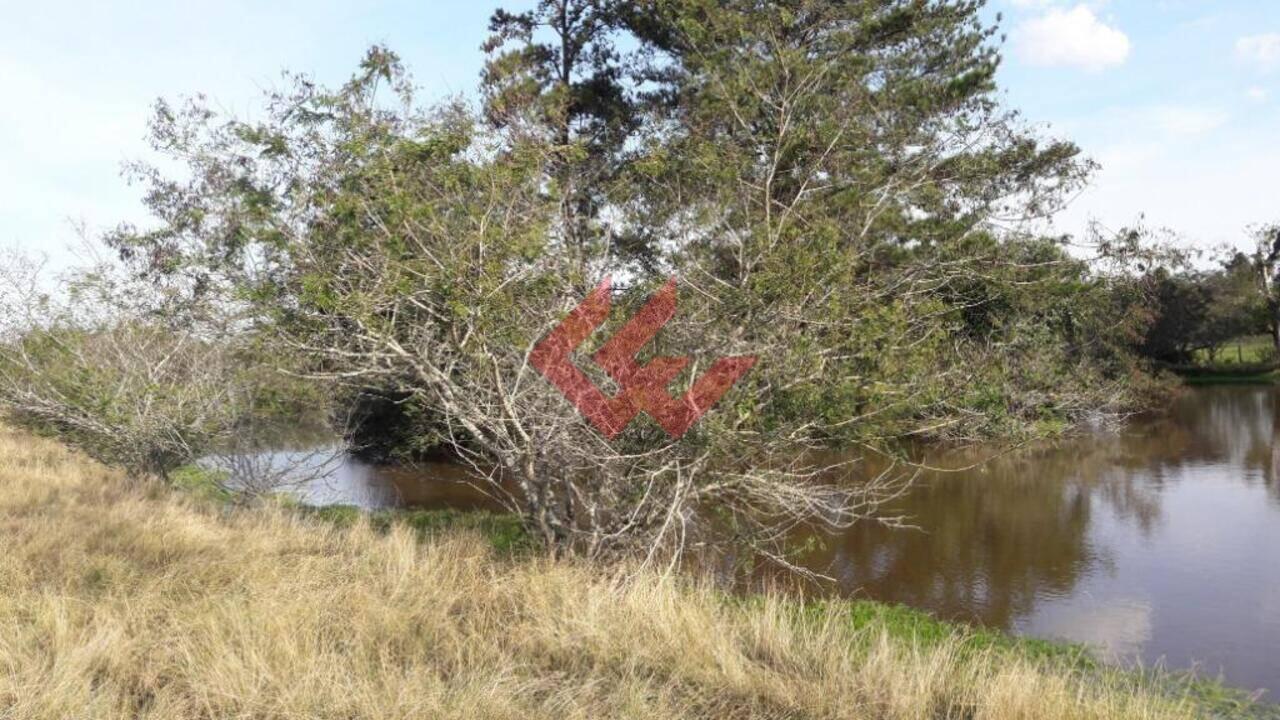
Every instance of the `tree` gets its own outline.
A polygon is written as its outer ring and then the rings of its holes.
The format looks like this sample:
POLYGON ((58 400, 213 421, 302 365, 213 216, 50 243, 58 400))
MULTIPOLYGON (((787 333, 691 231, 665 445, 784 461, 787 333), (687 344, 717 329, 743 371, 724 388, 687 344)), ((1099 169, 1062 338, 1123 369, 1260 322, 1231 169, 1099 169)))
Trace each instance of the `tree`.
POLYGON ((610 186, 615 179, 625 144, 638 125, 635 108, 614 41, 619 3, 614 0, 540 0, 534 9, 519 13, 497 10, 490 21, 491 36, 483 48, 489 54, 481 80, 485 118, 491 126, 515 135, 526 135, 549 148, 547 174, 559 199, 558 221, 551 229, 566 252, 576 253, 583 278, 602 269, 585 265, 609 252, 603 245, 611 239, 597 221, 607 203, 610 186))
POLYGON ((1189 364, 1193 362, 1195 351, 1206 347, 1205 336, 1206 320, 1211 302, 1207 288, 1198 278, 1158 271, 1149 281, 1153 284, 1157 310, 1155 321, 1147 330, 1142 347, 1144 355, 1170 364, 1189 364))
POLYGON ((8 421, 37 432, 55 435, 100 461, 122 467, 138 475, 167 477, 176 467, 194 461, 230 435, 237 421, 247 416, 252 406, 243 359, 236 356, 236 347, 208 329, 169 325, 144 311, 151 289, 126 282, 121 284, 103 268, 71 278, 68 298, 45 292, 39 263, 11 255, 0 264, 0 404, 8 421))
POLYGON ((880 442, 908 435, 961 438, 1025 430, 1028 423, 1047 417, 1076 418, 1086 408, 1120 408, 1133 397, 1124 392, 1125 369, 1104 369, 1089 352, 1082 289, 1093 281, 1088 267, 1071 259, 1056 242, 1010 231, 1018 222, 1050 214, 1093 168, 1070 143, 1041 141, 998 103, 993 90, 999 54, 974 2, 720 2, 656 0, 630 4, 625 23, 651 50, 649 110, 655 131, 645 135, 629 168, 633 182, 626 220, 647 230, 655 246, 676 248, 664 269, 697 283, 702 297, 767 347, 797 349, 760 366, 757 377, 780 401, 843 440, 880 442))
POLYGON ((1243 253, 1236 252, 1222 262, 1221 267, 1204 274, 1201 280, 1208 296, 1208 306, 1205 311, 1201 338, 1212 362, 1216 361, 1218 352, 1224 344, 1234 339, 1268 331, 1267 306, 1258 293, 1257 269, 1249 257, 1243 253))
POLYGON ((1138 281, 1150 296, 1151 321, 1145 326, 1138 344, 1141 354, 1162 363, 1182 365, 1194 365, 1198 351, 1207 352, 1210 363, 1215 362, 1220 348, 1230 340, 1256 333, 1265 327, 1266 309, 1258 289, 1258 266, 1253 258, 1237 252, 1225 257, 1216 268, 1200 269, 1192 266, 1184 256, 1170 264, 1157 266, 1147 271, 1138 281))
MULTIPOLYGON (((794 524, 817 521, 843 526, 871 517, 910 480, 897 468, 855 482, 849 467, 817 452, 838 441, 886 447, 903 438, 1027 434, 1128 406, 1125 366, 1098 343, 1100 280, 1057 241, 1003 229, 1001 221, 1045 214, 1088 174, 1073 145, 1035 139, 995 102, 993 78, 998 57, 974 3, 671 2, 644 3, 542 2, 530 14, 496 14, 482 116, 456 105, 420 109, 394 54, 375 47, 350 83, 331 91, 302 78, 272 98, 260 123, 223 118, 198 100, 178 111, 161 104, 152 132, 158 147, 188 165, 180 180, 145 169, 156 228, 122 228, 111 241, 146 277, 180 288, 197 308, 243 303, 250 323, 273 332, 277 356, 300 358, 339 395, 373 390, 426 418, 422 430, 443 441, 553 549, 675 560, 693 543, 718 538, 746 542, 785 564, 780 544, 794 524), (679 276, 679 309, 639 360, 671 370, 670 355, 695 359, 670 385, 673 396, 688 389, 709 355, 757 356, 761 361, 717 407, 677 440, 643 417, 609 441, 531 367, 533 348, 619 259, 610 240, 626 237, 645 261, 619 274, 606 327, 581 349, 587 356, 673 274, 679 276), (643 64, 623 74, 613 35, 624 31, 643 64)), ((579 362, 599 387, 617 388, 593 362, 579 362)))
POLYGON ((1275 348, 1280 354, 1280 294, 1277 290, 1277 282, 1280 282, 1277 265, 1280 261, 1280 226, 1272 225, 1255 229, 1256 248, 1253 259, 1256 273, 1258 291, 1267 309, 1267 325, 1275 348))
MULTIPOLYGON (((165 223, 150 232, 120 232, 112 240, 143 269, 203 274, 202 289, 230 287, 256 311, 256 321, 275 327, 284 355, 310 359, 309 373, 342 387, 391 389, 432 414, 438 432, 488 489, 506 499, 548 546, 596 555, 640 549, 651 558, 677 557, 698 529, 697 508, 713 507, 733 517, 743 538, 768 544, 789 524, 819 517, 844 525, 864 516, 896 489, 889 476, 857 486, 816 482, 820 467, 795 453, 805 440, 804 425, 789 423, 762 432, 731 412, 717 413, 676 442, 649 422, 637 422, 618 440, 608 443, 529 363, 531 348, 583 298, 577 281, 580 255, 565 251, 555 231, 563 197, 544 181, 558 162, 557 148, 523 131, 492 133, 462 109, 390 111, 374 96, 379 86, 405 88, 393 56, 375 51, 362 74, 338 91, 325 91, 305 83, 277 101, 266 120, 252 127, 233 121, 209 125, 211 115, 197 105, 181 115, 161 107, 156 134, 179 156, 197 159, 187 184, 158 184, 150 198, 165 223)), ((748 354, 754 349, 720 326, 701 327, 695 317, 671 331, 664 343, 722 354, 748 354)), ((620 318, 645 296, 640 285, 617 297, 620 318)))

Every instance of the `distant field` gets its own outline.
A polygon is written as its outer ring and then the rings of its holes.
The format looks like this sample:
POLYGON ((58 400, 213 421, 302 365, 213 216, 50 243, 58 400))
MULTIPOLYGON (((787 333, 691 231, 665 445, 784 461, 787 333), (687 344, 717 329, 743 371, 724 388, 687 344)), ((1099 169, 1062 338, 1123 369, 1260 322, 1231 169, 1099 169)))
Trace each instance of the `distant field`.
POLYGON ((1241 337, 1228 342, 1218 351, 1215 358, 1211 358, 1209 352, 1204 350, 1198 351, 1195 355, 1195 363, 1200 364, 1230 365, 1235 364, 1251 365, 1270 362, 1276 359, 1274 347, 1271 338, 1265 335, 1241 337))

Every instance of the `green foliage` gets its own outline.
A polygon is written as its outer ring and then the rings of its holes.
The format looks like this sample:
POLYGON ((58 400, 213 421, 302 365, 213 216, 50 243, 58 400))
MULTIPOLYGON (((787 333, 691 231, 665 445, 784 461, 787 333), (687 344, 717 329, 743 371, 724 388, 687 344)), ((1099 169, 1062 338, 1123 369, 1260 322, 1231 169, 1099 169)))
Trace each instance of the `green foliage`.
POLYGON ((1155 318, 1142 339, 1140 350, 1146 356, 1165 363, 1187 365, 1199 363, 1217 364, 1219 352, 1231 341, 1241 336, 1261 333, 1267 329, 1267 298, 1260 290, 1258 278, 1261 271, 1251 259, 1241 254, 1235 254, 1217 268, 1211 270, 1174 272, 1159 270, 1150 274, 1145 280, 1153 289, 1155 318))
MULTIPOLYGON (((252 128, 236 121, 211 129, 207 110, 159 108, 157 139, 206 159, 189 188, 161 185, 153 199, 165 226, 145 234, 118 234, 113 241, 127 254, 164 255, 189 273, 223 273, 279 323, 321 345, 332 344, 330 318, 389 332, 414 317, 389 313, 390 303, 414 298, 410 314, 432 304, 439 320, 480 324, 495 340, 528 345, 540 329, 508 320, 521 306, 558 301, 545 273, 567 273, 571 286, 589 286, 592 274, 643 255, 651 271, 717 279, 717 291, 684 299, 685 332, 669 327, 671 349, 697 353, 719 334, 773 350, 748 382, 773 394, 768 412, 740 401, 737 418, 761 430, 815 420, 837 440, 863 442, 919 434, 951 437, 1032 432, 1078 421, 1083 408, 1123 410, 1141 400, 1126 388, 1134 369, 1118 342, 1106 342, 1107 284, 1053 241, 992 232, 987 223, 995 214, 1047 212, 1091 170, 1070 143, 1039 141, 996 103, 994 76, 999 57, 975 3, 722 3, 658 0, 620 5, 585 1, 493 16, 484 126, 454 107, 426 114, 384 112, 373 94, 384 83, 407 97, 394 54, 372 50, 360 76, 336 93, 306 86, 273 99, 282 113, 252 128), (495 222, 474 233, 497 188, 514 200, 527 199, 519 229, 495 222), (289 233, 290 207, 312 208, 304 234, 289 233), (630 35, 641 51, 627 64, 616 47, 618 35, 630 35), (423 231, 456 244, 444 254, 424 244, 423 231), (619 255, 597 244, 605 235, 627 238, 619 255), (454 280, 465 275, 476 284, 465 292, 454 280), (608 226, 599 211, 607 206, 617 220, 608 226), (253 271, 242 258, 254 246, 253 271)), ((438 409, 405 399, 399 445, 410 455, 438 446, 441 426, 438 409)), ((393 379, 367 389, 374 395, 412 397, 393 379)))
POLYGON ((654 243, 680 248, 669 264, 685 276, 716 278, 703 321, 741 327, 746 341, 775 349, 753 372, 752 383, 773 393, 772 417, 750 413, 761 430, 808 419, 828 428, 834 440, 877 443, 906 436, 954 438, 1031 433, 1077 422, 1090 412, 1121 412, 1143 401, 1129 382, 1136 369, 1129 348, 1115 338, 1111 283, 1068 255, 1058 241, 996 231, 992 219, 1051 212, 1092 170, 1071 143, 1040 140, 997 104, 993 77, 999 58, 975 3, 787 2, 766 3, 657 0, 633 5, 624 25, 663 54, 646 77, 662 87, 653 111, 679 130, 645 139, 632 160, 629 207, 654 243))

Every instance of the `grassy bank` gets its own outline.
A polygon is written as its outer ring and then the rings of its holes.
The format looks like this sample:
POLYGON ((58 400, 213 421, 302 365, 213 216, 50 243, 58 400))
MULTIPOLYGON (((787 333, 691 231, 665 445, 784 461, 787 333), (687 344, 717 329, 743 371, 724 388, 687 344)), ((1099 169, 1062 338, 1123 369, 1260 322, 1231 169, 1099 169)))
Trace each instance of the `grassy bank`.
POLYGON ((1189 385, 1199 386, 1210 385, 1270 385, 1280 382, 1280 371, 1271 370, 1265 371, 1251 371, 1239 372, 1228 370, 1209 371, 1197 373, 1186 373, 1182 375, 1184 382, 1189 385))
POLYGON ((1269 336, 1243 336, 1227 343, 1213 356, 1203 350, 1196 352, 1192 363, 1187 365, 1170 366, 1169 369, 1183 377, 1185 382, 1192 385, 1243 384, 1273 384, 1280 380, 1273 342, 1269 336))
POLYGON ((986 718, 1201 718, 1205 709, 1189 696, 1084 662, 1074 651, 949 627, 916 613, 865 603, 801 604, 775 596, 738 601, 690 581, 544 561, 529 552, 494 550, 501 526, 482 521, 460 529, 432 518, 372 520, 347 513, 302 513, 287 508, 233 509, 153 485, 133 483, 46 440, 0 430, 0 693, 0 718, 555 718, 986 718))
POLYGON ((1280 370, 1277 370, 1275 363, 1268 364, 1248 365, 1227 364, 1223 365, 1181 366, 1172 367, 1171 370, 1179 375, 1188 385, 1259 384, 1274 384, 1280 380, 1280 370))
POLYGON ((1227 342, 1212 355, 1206 350, 1199 350, 1195 352, 1194 362, 1198 365, 1222 366, 1229 365, 1253 365, 1270 363, 1277 359, 1273 341, 1268 335, 1251 335, 1236 338, 1227 342))

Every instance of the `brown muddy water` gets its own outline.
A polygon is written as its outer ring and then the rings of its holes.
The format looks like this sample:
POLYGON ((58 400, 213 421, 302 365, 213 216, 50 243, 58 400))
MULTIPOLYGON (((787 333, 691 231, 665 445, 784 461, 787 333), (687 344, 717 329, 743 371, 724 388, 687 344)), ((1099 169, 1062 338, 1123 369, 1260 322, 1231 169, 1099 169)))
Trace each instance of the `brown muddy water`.
MULTIPOLYGON (((947 619, 979 624, 1023 635, 1086 643, 1111 660, 1196 670, 1243 689, 1269 689, 1268 700, 1280 699, 1280 388, 1249 386, 1190 389, 1166 418, 1134 424, 1121 434, 1093 436, 1055 445, 1000 455, 970 470, 928 473, 891 511, 905 513, 918 529, 891 529, 869 523, 840 533, 815 533, 820 542, 803 563, 835 579, 834 593, 908 605, 947 619)), ((366 507, 485 508, 493 504, 466 484, 459 468, 441 464, 404 469, 374 467, 342 457, 296 490, 302 501, 315 504, 351 504, 366 507)), ((995 452, 977 449, 928 458, 934 466, 962 468, 995 452)), ((317 463, 304 451, 279 451, 271 463, 317 463)))

